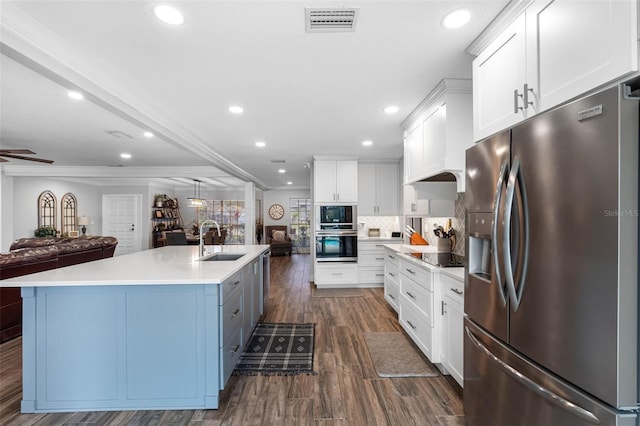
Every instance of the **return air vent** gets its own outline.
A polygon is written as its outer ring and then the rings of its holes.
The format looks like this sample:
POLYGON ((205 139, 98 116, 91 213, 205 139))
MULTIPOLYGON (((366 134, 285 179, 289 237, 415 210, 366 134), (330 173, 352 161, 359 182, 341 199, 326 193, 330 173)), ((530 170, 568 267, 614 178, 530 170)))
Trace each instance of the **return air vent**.
POLYGON ((305 7, 305 14, 306 32, 351 32, 355 31, 355 27, 360 8, 338 8, 334 9, 328 8, 305 7))
POLYGON ((106 134, 107 133, 114 137, 121 139, 132 139, 134 138, 130 135, 121 131, 117 130, 106 130, 106 134))

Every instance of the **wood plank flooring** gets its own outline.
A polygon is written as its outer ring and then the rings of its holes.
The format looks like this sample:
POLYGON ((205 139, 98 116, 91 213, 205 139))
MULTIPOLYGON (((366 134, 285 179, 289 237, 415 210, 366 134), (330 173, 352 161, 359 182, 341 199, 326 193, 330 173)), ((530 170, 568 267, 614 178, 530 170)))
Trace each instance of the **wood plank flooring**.
POLYGON ((319 426, 404 425, 465 426, 460 389, 447 377, 423 378, 380 378, 376 374, 364 340, 364 332, 402 331, 395 316, 384 300, 382 289, 361 289, 362 297, 311 297, 309 255, 271 257, 271 304, 263 322, 316 323, 314 370, 317 375, 279 376, 233 376, 223 392, 219 410, 89 412, 42 414, 20 414, 21 386, 21 338, 0 345, 0 425, 264 425, 314 425, 319 426))

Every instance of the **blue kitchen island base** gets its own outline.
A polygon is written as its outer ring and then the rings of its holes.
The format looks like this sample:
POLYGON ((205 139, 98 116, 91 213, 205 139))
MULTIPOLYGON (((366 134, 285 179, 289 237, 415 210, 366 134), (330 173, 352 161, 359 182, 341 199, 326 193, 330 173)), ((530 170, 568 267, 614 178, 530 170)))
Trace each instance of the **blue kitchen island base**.
POLYGON ((25 413, 79 411, 170 409, 217 409, 219 402, 219 391, 222 387, 220 365, 220 308, 219 285, 209 284, 72 286, 60 287, 23 287, 23 397, 21 411, 25 413))

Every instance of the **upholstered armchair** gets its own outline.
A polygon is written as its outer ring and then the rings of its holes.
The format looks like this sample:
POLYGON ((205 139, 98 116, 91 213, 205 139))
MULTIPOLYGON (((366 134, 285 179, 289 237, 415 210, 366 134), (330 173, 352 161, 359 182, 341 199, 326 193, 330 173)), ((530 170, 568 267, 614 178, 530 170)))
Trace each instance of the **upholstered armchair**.
POLYGON ((291 255, 292 251, 292 243, 287 231, 287 226, 275 225, 273 226, 265 226, 266 243, 270 245, 272 255, 284 255, 286 254, 291 255))

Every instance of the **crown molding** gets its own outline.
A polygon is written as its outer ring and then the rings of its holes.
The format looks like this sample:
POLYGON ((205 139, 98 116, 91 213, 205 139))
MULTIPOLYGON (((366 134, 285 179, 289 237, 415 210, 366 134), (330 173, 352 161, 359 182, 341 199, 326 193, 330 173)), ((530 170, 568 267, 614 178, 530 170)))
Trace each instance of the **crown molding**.
POLYGON ((465 50, 468 53, 474 56, 478 56, 484 49, 518 17, 519 17, 534 0, 511 0, 485 29, 471 43, 465 50))
POLYGON ((98 177, 111 178, 182 178, 193 179, 194 176, 204 176, 212 178, 223 178, 234 177, 214 167, 205 166, 173 167, 112 167, 102 166, 98 167, 84 166, 63 166, 49 165, 45 166, 39 165, 2 165, 0 169, 1 174, 5 176, 28 177, 81 177, 94 178, 98 177))
POLYGON ((439 103, 444 96, 448 94, 472 94, 472 80, 468 79, 454 79, 444 78, 432 90, 414 109, 402 122, 400 125, 403 128, 410 126, 421 116, 425 114, 430 108, 439 103))

